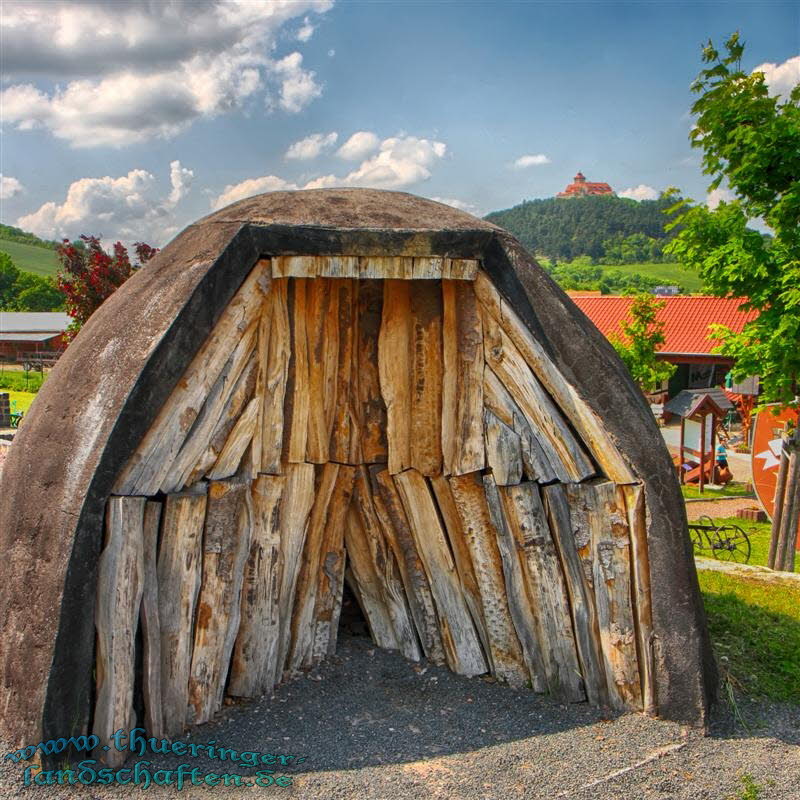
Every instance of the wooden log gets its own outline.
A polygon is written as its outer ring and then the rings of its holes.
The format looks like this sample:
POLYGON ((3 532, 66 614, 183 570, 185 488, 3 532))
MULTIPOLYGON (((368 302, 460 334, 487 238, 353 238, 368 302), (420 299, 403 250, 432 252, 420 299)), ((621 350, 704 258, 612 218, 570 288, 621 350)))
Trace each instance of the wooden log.
POLYGON ((445 660, 444 648, 437 619, 434 600, 429 581, 412 533, 397 489, 387 468, 382 465, 375 465, 369 468, 374 508, 385 537, 397 561, 410 611, 420 643, 427 659, 436 664, 443 664, 445 660))
POLYGON ((552 695, 567 702, 582 702, 586 697, 576 647, 566 585, 537 485, 531 481, 516 486, 500 487, 498 491, 505 519, 515 541, 533 614, 537 622, 536 635, 541 651, 547 686, 552 695))
POLYGON ((231 355, 206 400, 190 432, 176 457, 161 487, 161 492, 170 493, 180 490, 186 485, 195 466, 206 450, 214 431, 223 417, 238 380, 247 364, 250 360, 255 349, 259 321, 255 318, 245 333, 235 346, 231 355))
POLYGON ((381 393, 385 403, 387 418, 388 466, 390 473, 396 474, 411 466, 411 417, 412 413, 411 360, 410 348, 412 340, 410 282, 387 279, 384 283, 384 294, 378 353, 379 373, 381 393))
POLYGON ((209 479, 218 480, 230 477, 236 474, 246 449, 253 439, 258 422, 260 408, 262 401, 260 397, 254 397, 245 409, 233 428, 216 462, 206 475, 209 479))
POLYGON ((249 552, 253 513, 249 481, 237 479, 228 481, 214 481, 209 484, 206 518, 203 536, 203 561, 202 582, 199 597, 192 658, 187 719, 191 724, 202 724, 210 720, 221 707, 234 644, 240 621, 240 602, 245 563, 249 552))
POLYGON ((205 483, 200 483, 183 492, 166 496, 157 568, 158 585, 159 618, 161 630, 161 660, 162 706, 165 735, 171 737, 183 731, 186 719, 193 638, 193 619, 201 581, 203 531, 207 500, 205 483))
POLYGON ((335 653, 342 598, 345 565, 344 534, 346 514, 351 502, 356 468, 342 465, 337 476, 336 485, 329 504, 326 524, 323 533, 321 548, 320 567, 318 572, 313 623, 313 643, 310 662, 306 656, 305 666, 309 666, 335 653))
MULTIPOLYGON (((285 668, 287 675, 293 675, 305 664, 310 663, 312 658, 315 627, 314 616, 326 527, 329 523, 329 513, 337 488, 340 496, 345 480, 339 480, 339 472, 344 467, 332 461, 322 466, 316 481, 313 506, 308 524, 299 572, 296 582, 294 605, 290 627, 290 637, 285 668)), ((339 501, 337 508, 342 507, 339 501)))
POLYGON ((272 278, 316 278, 320 271, 320 257, 304 255, 295 255, 293 256, 278 256, 272 258, 272 278))
POLYGON ((391 547, 385 536, 373 503, 373 493, 367 468, 363 464, 356 471, 351 511, 358 517, 346 530, 345 545, 356 583, 361 587, 365 605, 369 606, 371 615, 375 617, 375 626, 379 632, 373 637, 379 646, 394 649, 400 649, 405 657, 417 661, 422 655, 407 601, 401 571, 391 547), (387 643, 381 645, 379 638, 387 643))
MULTIPOLYGON (((136 717, 133 706, 136 635, 144 582, 143 539, 144 512, 146 497, 111 497, 107 502, 105 546, 99 558, 95 623, 97 633, 96 646, 96 703, 94 713, 93 733, 103 742, 109 741, 113 733, 119 729, 128 730, 134 726, 136 717)), ((126 754, 113 748, 105 751, 100 746, 95 755, 115 768, 124 762, 126 754)))
POLYGON ((510 305, 503 299, 486 274, 480 270, 475 277, 475 290, 481 304, 494 319, 498 321, 519 350, 526 362, 589 449, 593 457, 607 477, 618 484, 628 484, 637 482, 635 476, 599 417, 579 395, 576 389, 566 379, 540 342, 535 338, 510 305))
POLYGON ((472 286, 464 281, 444 280, 442 284, 443 310, 443 359, 444 365, 442 407, 442 445, 445 474, 460 475, 483 469, 485 462, 484 439, 482 433, 484 366, 482 321, 472 286))
POLYGON ((387 413, 380 387, 378 345, 380 333, 383 302, 383 284, 376 280, 359 280, 358 285, 358 310, 356 367, 358 374, 357 386, 358 396, 359 443, 363 462, 368 464, 388 462, 387 434, 387 413))
POLYGON ((309 372, 308 389, 309 393, 308 438, 306 448, 306 459, 314 463, 326 463, 330 457, 330 442, 334 415, 337 408, 337 374, 339 341, 338 318, 338 294, 335 289, 335 282, 328 279, 310 281, 307 286, 307 320, 306 324, 309 372))
POLYGON ((309 416, 309 396, 310 392, 307 329, 307 280, 298 278, 290 283, 288 295, 291 341, 291 352, 284 413, 285 436, 284 443, 284 459, 291 463, 304 463, 306 458, 309 416))
POLYGON ((637 640, 637 657, 639 666, 643 711, 654 716, 658 709, 655 694, 655 672, 651 602, 649 557, 647 541, 647 528, 644 487, 640 484, 618 487, 624 499, 631 539, 631 553, 633 584, 632 596, 637 640))
POLYGON ((330 446, 330 460, 346 464, 356 464, 361 462, 359 435, 360 431, 357 362, 354 350, 357 344, 358 306, 358 286, 355 280, 338 280, 333 282, 333 289, 337 294, 339 347, 336 371, 336 388, 337 404, 334 412, 330 446))
POLYGON ((383 587, 375 566, 370 546, 370 541, 360 514, 355 505, 351 505, 347 514, 345 533, 345 544, 350 585, 357 597, 358 602, 369 628, 370 634, 375 644, 383 649, 399 649, 399 645, 384 597, 383 587))
POLYGON ((260 410, 260 462, 258 472, 273 474, 280 474, 284 432, 284 408, 287 378, 291 351, 291 339, 288 304, 288 280, 278 280, 273 282, 266 307, 269 315, 269 344, 264 365, 263 404, 260 410))
POLYGON ((229 695, 243 697, 256 697, 273 689, 276 675, 280 633, 279 608, 281 560, 281 501, 286 481, 285 476, 259 475, 251 488, 253 515, 250 548, 245 568, 241 595, 240 622, 232 657, 228 690, 229 695))
POLYGON ((484 407, 515 432, 519 438, 524 471, 527 477, 542 483, 553 482, 557 477, 540 442, 540 434, 535 434, 525 417, 501 381, 489 368, 484 373, 484 407))
POLYGON ((359 258, 356 256, 325 256, 318 259, 319 263, 318 274, 321 277, 354 279, 359 277, 359 258))
POLYGON ((302 563, 301 558, 304 546, 309 518, 314 503, 315 493, 315 467, 307 463, 286 465, 285 470, 286 482, 280 510, 281 525, 280 530, 281 571, 278 607, 278 614, 280 629, 279 644, 273 681, 277 682, 282 677, 290 644, 296 587, 302 563))
POLYGON ((539 441, 557 478, 564 482, 581 481, 595 474, 595 469, 580 444, 575 438, 560 413, 529 368, 514 344, 497 322, 489 314, 484 314, 484 342, 486 362, 504 384, 522 411, 532 428, 541 434, 539 441))
POLYGON ((492 650, 487 630, 481 594, 461 520, 453 497, 453 493, 448 479, 442 475, 431 478, 431 483, 438 508, 442 518, 460 581, 462 593, 479 636, 489 670, 494 674, 494 666, 492 660, 492 650))
POLYGON ((443 379, 442 330, 442 298, 440 282, 416 281, 411 283, 410 296, 411 330, 412 334, 411 389, 411 420, 410 427, 411 447, 411 466, 423 475, 430 476, 440 474, 442 470, 442 401, 443 379))
POLYGON ((252 354, 233 390, 227 406, 214 431, 207 446, 190 473, 186 481, 187 486, 194 484, 208 472, 215 464, 227 441, 230 434, 246 406, 253 397, 256 385, 258 370, 258 354, 257 347, 252 354))
POLYGON ((250 273, 239 290, 223 311, 211 334, 203 344, 167 400, 147 433, 121 472, 115 484, 114 493, 125 495, 154 495, 163 484, 172 467, 174 460, 195 423, 205 401, 236 346, 257 316, 271 279, 268 271, 257 265, 250 273))
POLYGON ((438 620, 448 666, 456 673, 470 676, 485 673, 488 667, 480 645, 479 638, 462 594, 459 580, 446 538, 432 497, 424 477, 415 470, 407 470, 394 477, 418 551, 424 565, 436 606, 438 620))
POLYGON ((522 450, 520 438, 512 429, 500 420, 491 412, 487 410, 484 415, 484 419, 487 463, 498 486, 517 484, 522 480, 523 468, 522 450))
POLYGON ((509 606, 514 600, 506 585, 502 560, 498 545, 498 534, 492 521, 480 473, 463 476, 452 476, 449 481, 455 506, 461 523, 461 532, 467 544, 479 589, 494 675, 498 678, 516 687, 525 686, 533 677, 527 666, 509 606))
POLYGON ((544 499, 550 527, 557 548, 569 595, 575 636, 587 697, 591 705, 608 706, 609 700, 600 639, 593 597, 588 590, 584 570, 578 550, 582 547, 585 535, 578 518, 571 515, 564 485, 555 484, 543 488, 544 499))
POLYGON ((164 736, 162 701, 161 672, 161 633, 158 605, 157 553, 162 507, 160 502, 149 501, 145 504, 143 534, 143 588, 140 617, 142 628, 142 687, 144 710, 144 726, 149 734, 157 738, 164 736))
POLYGON ((533 689, 538 692, 546 691, 546 677, 538 634, 539 630, 535 611, 530 598, 517 543, 505 517, 497 487, 491 475, 484 475, 482 480, 490 518, 495 531, 503 569, 509 609, 521 646, 533 689))

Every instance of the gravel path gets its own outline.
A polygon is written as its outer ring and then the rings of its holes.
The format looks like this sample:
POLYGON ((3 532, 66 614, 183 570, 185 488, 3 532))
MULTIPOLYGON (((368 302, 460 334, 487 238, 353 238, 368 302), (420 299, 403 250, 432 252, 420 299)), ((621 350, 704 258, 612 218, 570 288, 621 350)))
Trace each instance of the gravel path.
MULTIPOLYGON (((744 771, 765 787, 764 798, 797 800, 800 780, 800 708, 750 704, 743 710, 752 732, 737 729, 723 710, 717 710, 710 736, 635 714, 614 717, 582 705, 565 706, 527 691, 514 691, 484 678, 466 679, 439 667, 411 664, 395 653, 378 650, 364 637, 347 636, 340 642, 339 654, 317 671, 279 688, 272 699, 226 707, 215 721, 182 738, 186 742, 211 743, 235 749, 305 757, 304 763, 279 769, 294 778, 291 788, 186 787, 182 790, 152 785, 142 797, 169 798, 247 797, 252 794, 307 800, 433 798, 464 800, 510 800, 514 798, 630 799, 635 798, 722 800, 742 788, 737 777, 744 771)), ((24 764, 0 763, 0 797, 104 799, 139 795, 134 786, 22 786, 24 764)), ((147 755, 131 757, 129 767, 142 758, 169 769, 185 761, 202 772, 237 773, 251 781, 257 769, 203 757, 147 755)))
POLYGON ((736 516, 737 511, 743 508, 755 507, 760 508, 760 505, 755 498, 734 498, 736 497, 713 500, 701 500, 686 502, 686 507, 687 517, 690 521, 695 520, 704 515, 714 518, 719 517, 731 517, 736 516))

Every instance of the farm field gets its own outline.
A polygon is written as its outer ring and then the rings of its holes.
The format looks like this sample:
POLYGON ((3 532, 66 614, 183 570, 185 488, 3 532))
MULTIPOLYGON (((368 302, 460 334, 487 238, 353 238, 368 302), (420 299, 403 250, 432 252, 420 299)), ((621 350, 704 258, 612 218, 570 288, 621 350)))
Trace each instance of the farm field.
POLYGON ((58 268, 58 263, 55 251, 36 246, 8 240, 0 240, 0 251, 8 254, 16 266, 21 270, 45 277, 54 276, 58 268))
POLYGON ((676 263, 638 263, 636 264, 610 265, 602 265, 604 271, 617 270, 626 274, 636 274, 650 278, 655 278, 665 285, 682 285, 688 293, 702 293, 703 281, 697 273, 685 269, 676 263))

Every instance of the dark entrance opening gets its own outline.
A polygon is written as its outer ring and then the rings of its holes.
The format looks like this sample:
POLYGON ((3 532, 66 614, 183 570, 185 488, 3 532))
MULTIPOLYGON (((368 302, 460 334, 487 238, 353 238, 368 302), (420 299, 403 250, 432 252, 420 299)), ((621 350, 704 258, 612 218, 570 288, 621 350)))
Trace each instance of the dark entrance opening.
POLYGON ((354 637, 372 639, 367 621, 356 595, 351 586, 351 578, 348 569, 343 587, 342 604, 339 622, 338 635, 340 639, 346 637, 354 637))

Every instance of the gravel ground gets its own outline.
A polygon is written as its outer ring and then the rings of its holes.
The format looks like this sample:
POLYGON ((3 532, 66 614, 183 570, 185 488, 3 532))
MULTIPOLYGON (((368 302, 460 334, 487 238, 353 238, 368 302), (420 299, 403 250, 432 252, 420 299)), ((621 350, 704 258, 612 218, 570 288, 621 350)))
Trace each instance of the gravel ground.
POLYGON ((756 498, 729 498, 713 500, 694 500, 685 503, 687 516, 690 521, 695 520, 704 515, 714 518, 735 516, 739 509, 754 507, 761 508, 756 498))
MULTIPOLYGON (((761 798, 800 798, 800 708, 749 703, 742 710, 750 732, 735 724, 723 707, 716 710, 710 736, 635 714, 615 716, 581 705, 564 706, 528 691, 514 691, 484 678, 466 679, 437 666, 411 664, 395 653, 375 649, 367 638, 347 635, 340 642, 338 655, 313 673, 278 688, 273 697, 247 704, 226 706, 216 720, 181 738, 184 742, 213 743, 237 750, 306 757, 302 763, 277 768, 294 779, 290 787, 250 788, 265 795, 306 800, 433 798, 467 800, 564 797, 579 800, 654 798, 661 800, 723 800, 740 792, 739 774, 746 773, 765 788, 761 798)), ((139 793, 133 786, 23 786, 24 763, 0 762, 0 798, 119 798, 139 793)), ((166 770, 185 762, 205 773, 237 773, 252 781, 257 769, 200 756, 162 756, 149 753, 129 758, 128 768, 143 758, 166 770)), ((188 785, 181 792, 174 787, 150 786, 143 797, 168 798, 247 797, 252 792, 244 787, 202 787, 188 785)))

